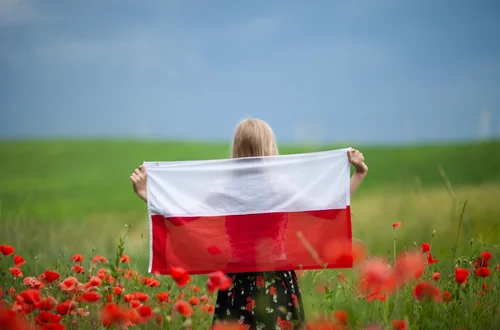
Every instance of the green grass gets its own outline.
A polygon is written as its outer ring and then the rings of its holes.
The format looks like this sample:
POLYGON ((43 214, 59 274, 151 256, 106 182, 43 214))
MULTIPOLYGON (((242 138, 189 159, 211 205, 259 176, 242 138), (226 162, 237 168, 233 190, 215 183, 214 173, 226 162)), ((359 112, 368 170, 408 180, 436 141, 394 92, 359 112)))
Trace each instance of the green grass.
MULTIPOLYGON (((26 218, 48 221, 74 219, 82 220, 94 214, 105 213, 139 213, 145 208, 132 193, 129 177, 133 169, 145 161, 181 160, 226 158, 229 153, 229 145, 173 142, 98 141, 24 141, 0 142, 0 152, 2 159, 0 166, 0 185, 1 219, 13 219, 26 218)), ((454 186, 500 183, 500 141, 487 143, 404 147, 358 147, 364 154, 371 171, 359 191, 359 195, 374 191, 389 190, 394 191, 403 188, 443 186, 443 180, 437 168, 441 166, 454 186)), ((291 153, 321 150, 336 147, 304 148, 283 145, 281 153, 291 153)))

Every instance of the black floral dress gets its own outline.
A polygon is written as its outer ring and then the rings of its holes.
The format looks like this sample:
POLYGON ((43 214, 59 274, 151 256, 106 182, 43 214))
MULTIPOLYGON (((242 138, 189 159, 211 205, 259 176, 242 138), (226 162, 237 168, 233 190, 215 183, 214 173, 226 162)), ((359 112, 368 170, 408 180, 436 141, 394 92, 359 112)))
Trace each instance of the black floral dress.
POLYGON ((270 272, 227 274, 232 278, 233 284, 231 288, 226 291, 219 291, 215 307, 213 326, 219 323, 236 322, 245 325, 247 329, 305 329, 305 319, 301 296, 295 271, 273 271, 270 272))

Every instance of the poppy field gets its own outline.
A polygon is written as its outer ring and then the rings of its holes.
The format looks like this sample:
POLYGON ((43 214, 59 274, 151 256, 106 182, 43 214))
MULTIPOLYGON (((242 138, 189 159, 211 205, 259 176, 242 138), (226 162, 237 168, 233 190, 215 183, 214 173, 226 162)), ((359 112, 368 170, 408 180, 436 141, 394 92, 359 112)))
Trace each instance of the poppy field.
MULTIPOLYGON (((9 142, 0 144, 1 153, 11 156, 1 165, 0 188, 0 329, 87 329, 118 328, 207 329, 211 327, 217 292, 231 285, 231 278, 220 272, 206 275, 190 276, 178 267, 171 277, 147 273, 148 247, 148 232, 145 206, 133 196, 127 177, 128 171, 146 159, 166 159, 158 154, 159 143, 145 143, 126 148, 122 143, 60 142, 9 142), (91 159, 96 152, 102 153, 99 164, 91 159)), ((500 147, 498 142, 484 145, 424 147, 409 149, 363 149, 370 171, 366 184, 352 200, 355 268, 306 271, 297 270, 309 329, 500 329, 500 238, 499 227, 500 160, 491 157, 491 149, 500 147), (457 162, 458 153, 467 154, 464 162, 457 162)), ((172 159, 223 157, 226 147, 166 144, 172 159)), ((295 329, 284 314, 279 321, 280 329, 295 329)), ((244 325, 235 324, 219 325, 215 329, 244 329, 244 325)), ((264 283, 269 294, 273 295, 273 283, 264 283)), ((285 151, 294 152, 303 150, 291 147, 285 151)), ((254 304, 250 301, 246 308, 252 309, 254 304)))

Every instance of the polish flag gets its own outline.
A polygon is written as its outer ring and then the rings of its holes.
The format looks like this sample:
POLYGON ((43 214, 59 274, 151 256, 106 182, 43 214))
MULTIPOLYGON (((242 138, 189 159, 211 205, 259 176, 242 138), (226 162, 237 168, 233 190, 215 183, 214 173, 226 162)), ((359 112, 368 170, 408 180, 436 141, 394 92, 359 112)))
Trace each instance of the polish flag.
POLYGON ((149 273, 170 274, 170 267, 182 267, 190 274, 205 274, 217 271, 228 273, 282 270, 300 270, 330 268, 351 268, 353 264, 350 204, 350 166, 347 154, 348 148, 327 151, 299 154, 217 160, 164 162, 146 162, 148 209, 150 224, 150 254, 149 273))

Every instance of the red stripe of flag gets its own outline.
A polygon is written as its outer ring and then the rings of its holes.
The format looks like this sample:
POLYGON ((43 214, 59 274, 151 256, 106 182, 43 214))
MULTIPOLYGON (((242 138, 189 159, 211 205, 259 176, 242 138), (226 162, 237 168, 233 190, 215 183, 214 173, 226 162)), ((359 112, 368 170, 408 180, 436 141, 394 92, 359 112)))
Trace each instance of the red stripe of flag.
POLYGON ((247 214, 227 216, 193 217, 182 217, 165 218, 160 215, 152 216, 153 252, 151 273, 169 274, 169 266, 181 267, 191 274, 204 274, 220 270, 226 273, 263 271, 332 268, 349 268, 353 265, 351 219, 350 206, 345 209, 339 209, 299 212, 282 212, 259 214, 247 214))

